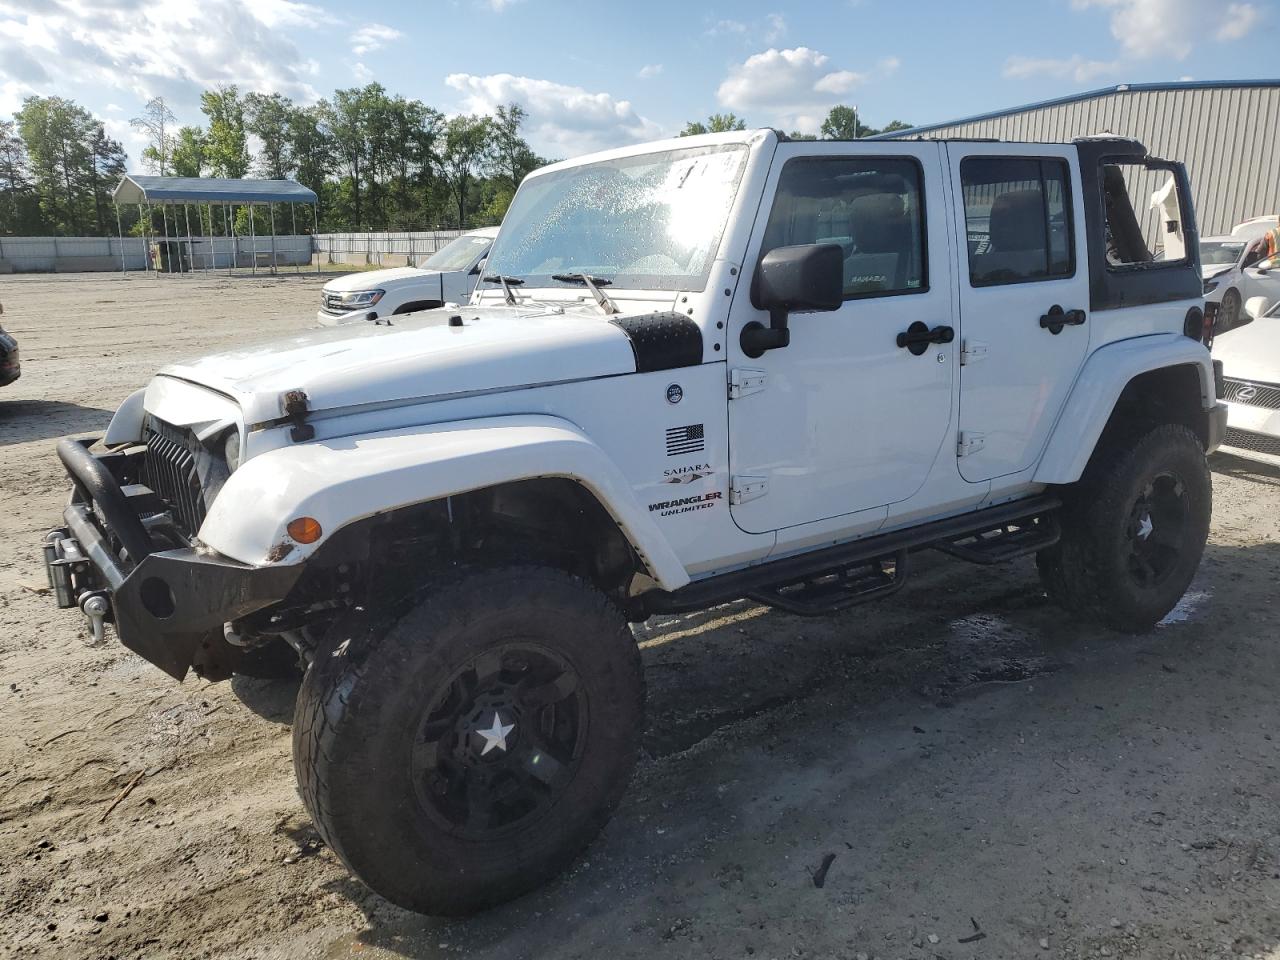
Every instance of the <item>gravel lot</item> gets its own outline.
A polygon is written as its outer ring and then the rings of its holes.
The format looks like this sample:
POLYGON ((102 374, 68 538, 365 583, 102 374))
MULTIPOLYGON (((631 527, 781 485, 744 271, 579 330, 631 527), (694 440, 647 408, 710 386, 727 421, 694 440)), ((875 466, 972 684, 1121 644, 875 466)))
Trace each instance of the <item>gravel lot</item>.
POLYGON ((620 813, 568 877, 520 901, 465 922, 424 919, 392 908, 354 883, 318 840, 295 793, 288 746, 294 684, 253 681, 175 683, 109 639, 95 646, 78 614, 57 610, 46 595, 37 542, 58 517, 66 486, 52 451, 56 438, 102 430, 113 407, 169 359, 308 326, 321 280, 84 277, 0 278, 5 324, 22 342, 24 377, 0 395, 0 955, 6 957, 770 957, 1280 957, 1280 667, 1277 662, 1277 576, 1280 572, 1280 471, 1230 458, 1215 459, 1215 520, 1203 570, 1182 606, 1153 634, 1131 638, 1073 624, 1044 600, 1030 561, 985 570, 926 555, 903 597, 826 619, 802 620, 743 603, 639 629, 650 684, 646 755, 620 813), (142 771, 138 787, 102 821, 112 799, 142 771), (833 854, 822 888, 812 874, 833 854))

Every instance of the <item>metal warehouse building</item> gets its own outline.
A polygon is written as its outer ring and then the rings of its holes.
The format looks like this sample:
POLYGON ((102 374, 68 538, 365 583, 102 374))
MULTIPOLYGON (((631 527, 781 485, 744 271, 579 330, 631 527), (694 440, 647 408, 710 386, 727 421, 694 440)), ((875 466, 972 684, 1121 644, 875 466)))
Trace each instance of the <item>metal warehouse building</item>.
POLYGON ((1186 163, 1193 190, 1200 236, 1221 235, 1248 218, 1280 213, 1280 80, 1127 84, 948 122, 917 127, 887 135, 896 138, 993 138, 1011 141, 1069 141, 1077 137, 1106 133, 1139 139, 1153 155, 1186 163))

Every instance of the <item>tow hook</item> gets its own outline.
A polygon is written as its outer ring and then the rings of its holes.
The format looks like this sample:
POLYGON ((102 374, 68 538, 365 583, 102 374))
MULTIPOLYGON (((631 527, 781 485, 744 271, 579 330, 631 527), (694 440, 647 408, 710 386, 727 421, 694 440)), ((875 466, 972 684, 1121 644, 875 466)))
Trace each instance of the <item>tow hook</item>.
POLYGON ((92 592, 84 595, 80 601, 80 608, 90 622, 93 638, 95 643, 101 642, 105 636, 105 618, 110 609, 109 602, 105 594, 92 592))

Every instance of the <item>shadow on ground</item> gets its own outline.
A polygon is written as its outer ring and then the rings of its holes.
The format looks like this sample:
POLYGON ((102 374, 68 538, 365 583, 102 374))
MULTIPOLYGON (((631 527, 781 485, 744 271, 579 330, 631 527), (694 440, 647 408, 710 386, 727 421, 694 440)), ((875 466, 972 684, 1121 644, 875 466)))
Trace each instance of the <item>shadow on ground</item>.
POLYGON ((61 401, 30 399, 5 400, 0 393, 0 447, 21 443, 105 430, 112 416, 112 411, 61 401))

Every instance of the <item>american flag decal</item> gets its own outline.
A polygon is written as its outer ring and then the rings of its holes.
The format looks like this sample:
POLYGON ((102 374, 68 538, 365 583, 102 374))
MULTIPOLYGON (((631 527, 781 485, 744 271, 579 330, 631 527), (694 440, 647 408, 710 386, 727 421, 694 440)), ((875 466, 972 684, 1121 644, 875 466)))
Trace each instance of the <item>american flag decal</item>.
POLYGON ((705 444, 705 429, 703 423, 671 428, 666 429, 666 448, 668 456, 674 456, 694 453, 703 451, 705 444))

